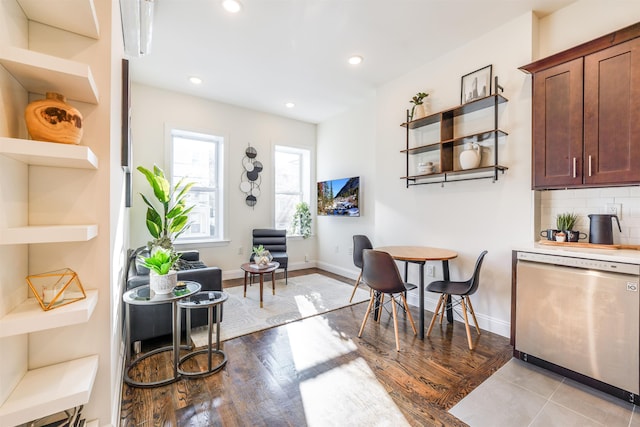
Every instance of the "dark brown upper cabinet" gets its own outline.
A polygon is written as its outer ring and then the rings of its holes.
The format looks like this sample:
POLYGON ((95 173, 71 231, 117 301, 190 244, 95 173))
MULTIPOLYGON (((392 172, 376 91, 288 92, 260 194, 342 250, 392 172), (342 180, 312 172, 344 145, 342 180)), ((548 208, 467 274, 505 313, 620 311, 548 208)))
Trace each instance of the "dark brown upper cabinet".
POLYGON ((533 75, 532 178, 532 189, 542 189, 636 185, 640 183, 640 23, 520 68, 533 75))

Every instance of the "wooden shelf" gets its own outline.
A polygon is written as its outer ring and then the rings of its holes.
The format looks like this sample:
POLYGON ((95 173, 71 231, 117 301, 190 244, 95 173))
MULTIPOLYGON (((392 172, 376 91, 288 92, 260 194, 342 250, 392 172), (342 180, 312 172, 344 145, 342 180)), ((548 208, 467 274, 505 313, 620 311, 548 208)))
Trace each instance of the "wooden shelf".
POLYGON ((98 103, 98 91, 90 67, 86 64, 11 46, 0 46, 0 63, 27 91, 44 95, 47 92, 56 92, 62 94, 68 99, 94 104, 98 103))
POLYGON ((405 127, 409 126, 409 129, 414 129, 440 122, 444 116, 450 117, 448 116, 454 117, 470 113, 495 106, 496 99, 499 105, 508 101, 503 95, 495 94, 486 97, 477 99, 461 105, 445 110, 408 122, 401 124, 401 126, 405 127))
POLYGON ((6 400, 0 407, 0 426, 14 426, 76 406, 88 403, 98 368, 98 355, 90 356, 28 371, 6 400))
POLYGON ((401 177, 401 179, 411 181, 410 185, 436 184, 438 183, 455 182, 468 180, 487 179, 493 179, 495 182, 498 172, 504 173, 509 168, 501 165, 495 165, 463 170, 456 170, 437 173, 414 175, 401 177))
POLYGON ((90 148, 85 146, 54 143, 20 139, 0 137, 0 154, 22 162, 29 165, 40 166, 47 166, 67 168, 98 169, 98 160, 96 156, 90 148))
POLYGON ((29 298, 9 313, 0 319, 0 338, 45 330, 87 322, 91 316, 96 306, 98 299, 98 290, 87 290, 85 299, 54 309, 45 312, 40 306, 36 298, 29 298))
POLYGON ((0 235, 0 244, 8 245, 13 244, 53 243, 66 242, 78 242, 90 240, 97 236, 98 226, 90 224, 91 225, 57 225, 17 227, 4 229, 0 235))
POLYGON ((43 6, 42 0, 16 0, 29 20, 38 22, 67 31, 95 39, 99 39, 99 27, 93 0, 67 0, 56 2, 54 7, 43 6))

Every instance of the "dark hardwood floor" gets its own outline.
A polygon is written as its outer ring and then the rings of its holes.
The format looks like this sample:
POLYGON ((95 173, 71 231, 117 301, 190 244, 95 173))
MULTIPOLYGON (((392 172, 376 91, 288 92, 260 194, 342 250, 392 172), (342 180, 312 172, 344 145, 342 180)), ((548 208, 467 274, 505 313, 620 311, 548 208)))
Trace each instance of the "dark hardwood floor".
MULTIPOLYGON (((357 336, 366 308, 366 302, 317 316, 230 340, 222 344, 229 361, 222 371, 201 379, 183 379, 171 385, 152 389, 133 388, 123 384, 120 426, 314 426, 401 425, 395 417, 405 418, 407 426, 465 426, 447 411, 511 358, 512 349, 508 339, 485 331, 478 337, 474 334, 476 349, 468 350, 464 324, 457 321, 452 325, 435 326, 431 336, 423 341, 414 336, 407 322, 400 317, 400 352, 395 351, 394 331, 390 315, 384 314, 379 325, 369 320, 361 339, 357 336)), ((133 375, 164 375, 171 370, 170 351, 148 358, 133 375)), ((290 277, 313 272, 325 274, 352 285, 353 281, 316 269, 290 272, 290 277)), ((240 280, 224 282, 225 287, 240 285, 240 280)), ((425 312, 425 324, 430 321, 432 312, 425 312)), ((417 323, 417 307, 411 308, 417 323)), ((190 363, 207 363, 199 359, 190 363)))

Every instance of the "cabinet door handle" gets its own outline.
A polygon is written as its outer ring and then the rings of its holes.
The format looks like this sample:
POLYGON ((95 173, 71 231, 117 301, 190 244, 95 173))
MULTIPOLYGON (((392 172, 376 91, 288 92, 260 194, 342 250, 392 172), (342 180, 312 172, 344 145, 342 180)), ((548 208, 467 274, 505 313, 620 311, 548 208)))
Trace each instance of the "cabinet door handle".
POLYGON ((576 178, 576 157, 573 157, 573 178, 576 178))
POLYGON ((588 157, 588 176, 591 177, 592 175, 592 157, 590 154, 588 157))

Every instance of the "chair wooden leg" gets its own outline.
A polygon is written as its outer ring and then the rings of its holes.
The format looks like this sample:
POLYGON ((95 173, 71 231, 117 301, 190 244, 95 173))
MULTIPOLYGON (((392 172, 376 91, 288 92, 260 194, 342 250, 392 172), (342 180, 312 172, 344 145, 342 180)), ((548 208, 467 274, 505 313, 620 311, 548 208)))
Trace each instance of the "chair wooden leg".
MULTIPOLYGON (((392 301, 392 311, 393 317, 394 329, 396 345, 396 349, 399 353, 400 350, 399 341, 398 329, 397 316, 397 311, 395 302, 396 301, 392 301)), ((391 296, 392 300, 393 300, 393 296, 391 296)))
POLYGON ((467 303, 475 325, 478 335, 481 335, 481 332, 479 328, 477 320, 475 314, 474 310, 471 303, 470 297, 467 294, 466 299, 467 303))
POLYGON ((446 294, 444 294, 442 295, 443 299, 443 303, 441 309, 440 317, 439 319, 439 323, 442 325, 447 305, 447 301, 448 295, 446 294))
POLYGON ((374 303, 375 297, 373 294, 368 305, 363 321, 359 332, 358 337, 361 337, 367 321, 369 315, 371 311, 371 309, 374 303))
POLYGON ((439 298, 438 302, 429 326, 426 336, 430 336, 430 334, 435 323, 437 317, 438 317, 441 306, 443 302, 444 297, 443 293, 439 298))
POLYGON ((380 302, 378 308, 378 315, 377 322, 380 323, 381 321, 381 317, 383 308, 384 300, 384 293, 380 293, 380 302))
POLYGON ((351 303, 354 296, 357 288, 360 282, 362 274, 362 271, 361 271, 357 278, 355 285, 350 298, 349 301, 351 303))
POLYGON ((466 302, 465 304, 465 299, 464 296, 461 300, 462 309, 465 325, 468 341, 469 349, 473 351, 473 345, 471 337, 471 333, 468 321, 467 311, 466 302))
POLYGON ((417 329, 416 329, 414 321, 410 312, 409 309, 405 296, 402 293, 401 296, 405 311, 409 319, 411 325, 414 332, 414 335, 417 335, 417 329))

